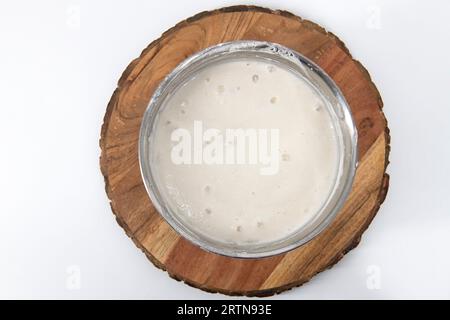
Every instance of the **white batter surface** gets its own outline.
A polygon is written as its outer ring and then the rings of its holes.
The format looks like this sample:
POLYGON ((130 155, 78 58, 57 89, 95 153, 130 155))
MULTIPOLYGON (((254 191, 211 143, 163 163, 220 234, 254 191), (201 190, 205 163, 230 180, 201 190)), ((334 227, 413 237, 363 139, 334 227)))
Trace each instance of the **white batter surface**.
MULTIPOLYGON (((157 119, 151 148, 152 170, 162 196, 170 208, 195 231, 213 239, 236 243, 262 243, 281 239, 296 231, 314 216, 326 200, 334 184, 338 162, 338 145, 330 114, 320 96, 303 80, 293 73, 265 60, 244 60, 233 60, 210 66, 202 70, 169 98, 157 119), (261 174, 261 168, 268 166, 261 164, 174 164, 171 155, 172 150, 180 141, 170 139, 175 129, 185 128, 194 136, 194 121, 201 121, 204 130, 213 128, 224 134, 227 129, 279 129, 279 145, 276 151, 278 168, 275 174, 261 174)), ((212 141, 206 140, 204 146, 212 141)))

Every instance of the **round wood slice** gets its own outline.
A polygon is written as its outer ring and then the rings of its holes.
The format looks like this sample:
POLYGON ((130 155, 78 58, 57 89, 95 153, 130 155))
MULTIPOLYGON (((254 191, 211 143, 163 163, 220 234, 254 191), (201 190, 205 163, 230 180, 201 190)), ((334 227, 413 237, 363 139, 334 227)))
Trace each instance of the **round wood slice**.
POLYGON ((198 14, 176 25, 151 44, 126 68, 108 105, 101 133, 101 169, 105 179, 107 194, 117 220, 126 233, 156 266, 168 272, 171 277, 203 290, 233 295, 264 296, 274 294, 302 284, 318 273, 332 266, 359 243, 361 236, 374 217, 386 195, 389 178, 385 171, 388 163, 389 143, 389 131, 382 110, 382 100, 366 69, 352 57, 345 45, 334 35, 316 24, 284 11, 277 11, 251 6, 235 6, 198 14), (359 139, 359 163, 352 191, 344 207, 329 227, 309 243, 286 254, 260 259, 239 259, 226 257, 204 251, 182 238, 163 220, 150 201, 141 178, 138 160, 138 135, 143 114, 155 89, 163 78, 176 66, 187 57, 203 49, 219 43, 241 39, 262 40, 278 43, 302 53, 323 68, 334 80, 342 91, 351 108, 357 127, 359 139))

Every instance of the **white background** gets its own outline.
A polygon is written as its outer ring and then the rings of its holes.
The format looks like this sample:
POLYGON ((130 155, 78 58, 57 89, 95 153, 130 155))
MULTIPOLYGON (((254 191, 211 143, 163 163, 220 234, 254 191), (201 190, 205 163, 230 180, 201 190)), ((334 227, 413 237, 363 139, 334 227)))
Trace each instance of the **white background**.
MULTIPOLYGON (((146 298, 217 299, 226 296, 206 293, 173 280, 152 265, 126 236, 111 214, 99 168, 99 136, 105 108, 123 70, 150 42, 175 23, 200 11, 240 3, 232 1, 130 1, 3 1, 0 5, 0 145, 0 298, 146 298), (73 281, 79 274, 80 282, 73 281)), ((382 95, 392 137, 392 151, 388 171, 392 177, 387 199, 359 245, 330 270, 324 272, 303 286, 274 297, 290 299, 331 298, 395 299, 400 298, 450 298, 450 128, 450 79, 450 1, 373 0, 337 1, 274 1, 252 1, 257 5, 287 10, 320 24, 340 37, 355 57, 367 67, 382 95)))

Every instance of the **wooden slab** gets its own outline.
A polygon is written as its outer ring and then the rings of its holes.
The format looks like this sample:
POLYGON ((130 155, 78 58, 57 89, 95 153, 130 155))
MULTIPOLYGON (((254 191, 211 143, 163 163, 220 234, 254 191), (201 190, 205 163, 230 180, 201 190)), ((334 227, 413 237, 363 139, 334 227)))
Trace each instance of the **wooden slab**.
POLYGON ((157 267, 167 271, 171 277, 203 290, 233 295, 265 296, 274 294, 302 284, 318 273, 332 266, 359 243, 361 236, 374 217, 386 195, 389 179, 385 171, 388 163, 389 143, 389 132, 382 110, 382 100, 366 69, 357 61, 353 59, 344 44, 335 36, 316 24, 284 11, 272 11, 264 8, 249 6, 237 6, 201 13, 179 23, 153 42, 126 68, 108 105, 101 133, 101 169, 105 179, 107 194, 117 220, 126 233, 157 267), (202 250, 180 237, 161 217, 155 210, 148 197, 141 178, 138 160, 138 136, 142 117, 153 92, 161 80, 178 64, 187 57, 207 47, 220 43, 240 39, 264 40, 278 43, 291 48, 307 56, 323 68, 340 87, 350 106, 358 128, 360 161, 352 191, 344 207, 330 226, 311 242, 289 253, 262 259, 236 259, 217 255, 202 250))

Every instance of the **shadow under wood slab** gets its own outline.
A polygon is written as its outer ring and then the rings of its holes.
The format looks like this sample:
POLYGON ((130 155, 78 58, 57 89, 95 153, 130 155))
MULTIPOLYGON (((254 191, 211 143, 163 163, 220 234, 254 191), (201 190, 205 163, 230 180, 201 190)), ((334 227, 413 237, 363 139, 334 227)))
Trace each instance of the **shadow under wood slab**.
POLYGON ((102 150, 100 163, 112 209, 118 222, 134 242, 156 266, 168 272, 171 277, 206 291, 233 295, 268 296, 301 285, 318 273, 332 266, 359 243, 362 234, 373 219, 385 197, 390 179, 386 173, 389 150, 389 131, 382 110, 382 100, 368 73, 361 64, 353 59, 344 44, 335 36, 316 24, 284 11, 277 11, 251 6, 236 6, 202 13, 181 22, 166 32, 143 51, 140 57, 131 62, 123 74, 108 105, 101 133, 100 145, 102 150), (161 80, 176 66, 187 57, 207 47, 232 40, 258 40, 274 42, 296 50, 311 59, 329 74, 340 88, 351 108, 358 132, 359 146, 359 164, 351 193, 343 208, 328 228, 307 244, 288 253, 261 259, 236 259, 207 252, 193 245, 179 236, 161 217, 150 202, 141 178, 138 157, 138 141, 141 119, 152 95, 161 80))

